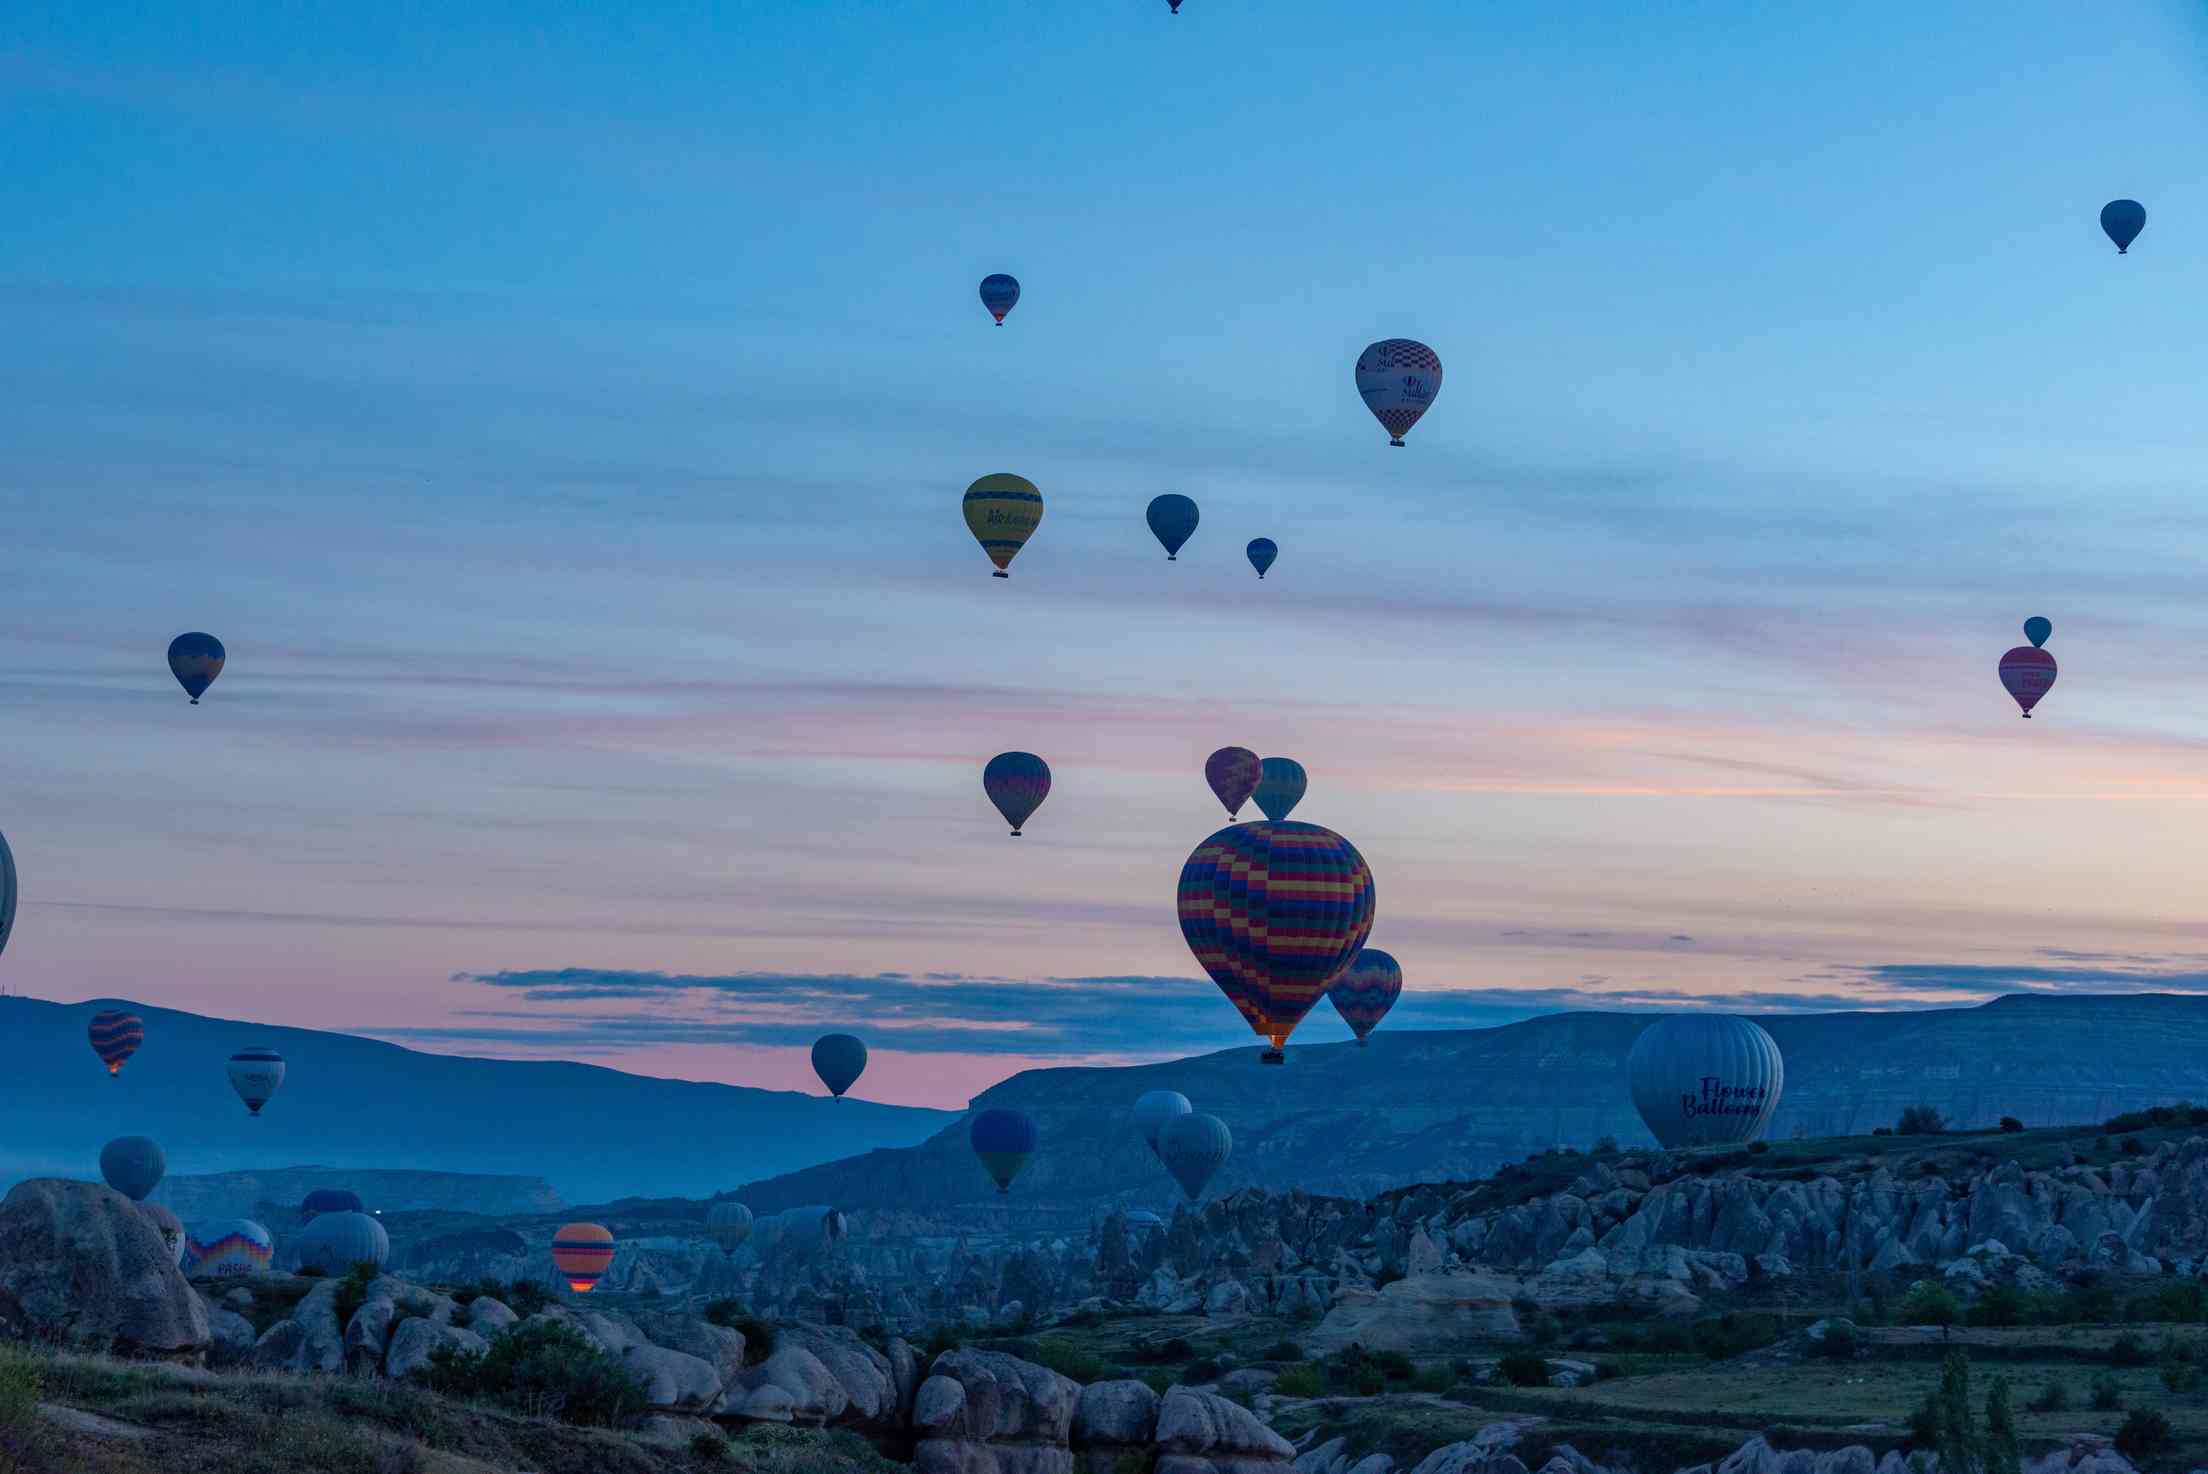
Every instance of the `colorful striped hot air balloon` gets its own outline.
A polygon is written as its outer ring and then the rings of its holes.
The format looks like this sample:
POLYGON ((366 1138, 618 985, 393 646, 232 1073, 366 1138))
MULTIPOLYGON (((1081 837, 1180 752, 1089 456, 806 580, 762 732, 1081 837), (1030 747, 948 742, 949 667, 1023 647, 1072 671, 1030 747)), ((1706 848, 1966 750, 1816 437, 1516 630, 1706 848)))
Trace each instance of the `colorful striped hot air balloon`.
POLYGON ((2056 681, 2057 669, 2054 657, 2045 650, 2032 645, 2013 647, 2001 657, 1998 667, 1999 680, 2019 706, 2023 717, 2029 719, 2035 706, 2048 692, 2056 681))
POLYGON ((1224 747, 1213 752, 1206 761, 1204 771, 1207 783, 1224 806, 1230 818, 1237 817, 1239 809, 1254 793, 1261 775, 1261 765, 1257 754, 1248 749, 1239 747, 1224 747))
POLYGON ((168 649, 168 662, 172 673, 195 705, 224 668, 226 653, 221 642, 211 635, 201 632, 189 632, 175 637, 168 649))
POLYGON ((1023 826, 1048 795, 1051 785, 1051 772, 1046 762, 1034 754, 1022 752, 1007 752, 990 759, 983 774, 985 793, 1011 827, 1011 837, 1021 837, 1023 826))
POLYGON ((285 1078, 286 1064, 283 1056, 273 1048, 259 1046, 241 1050, 229 1058, 227 1072, 234 1089, 254 1117, 258 1117, 262 1108, 281 1086, 285 1078))
POLYGON ((999 1194, 1008 1194, 1010 1185, 1026 1164, 1039 1143, 1039 1129, 1034 1119, 1025 1112, 1002 1108, 989 1108, 977 1114, 970 1125, 970 1145, 997 1186, 999 1194))
POLYGON ((994 577, 1008 577, 1008 565, 1035 531, 1043 514, 1043 500, 1035 484, 1015 474, 997 473, 981 477, 971 484, 963 498, 963 512, 970 531, 995 565, 994 577))
POLYGON ((615 1257, 615 1237, 609 1229, 595 1223, 569 1223, 558 1230, 551 1244, 551 1258, 573 1293, 588 1293, 604 1276, 615 1257))
POLYGON ((88 1024, 87 1033, 92 1047, 106 1066, 111 1077, 118 1075, 122 1066, 138 1049, 143 1042, 144 1028, 142 1019, 137 1015, 119 1010, 106 1010, 95 1015, 88 1024))
POLYGON ((184 1267, 186 1274, 221 1277, 244 1277, 267 1272, 274 1254, 274 1239, 267 1229, 251 1219, 235 1218, 195 1223, 187 1233, 184 1267))
POLYGON ((993 273, 983 279, 979 288, 979 296, 986 310, 990 312, 998 326, 1002 326, 1005 317, 1020 299, 1020 285, 1014 277, 1005 273, 993 273))
POLYGON ((1286 820, 1307 791, 1307 775, 1301 764, 1294 760, 1282 757, 1268 757, 1261 760, 1259 778, 1252 795, 1259 808, 1267 818, 1276 822, 1286 820))
POLYGON ((1265 1063, 1282 1063, 1287 1038, 1368 938, 1375 913, 1375 886, 1367 864, 1348 840, 1322 827, 1304 823, 1268 821, 1222 828, 1197 846, 1184 865, 1177 890, 1181 931, 1196 958, 1256 1032, 1271 1044, 1260 1056, 1265 1063))
POLYGON ((865 1070, 868 1060, 868 1052, 863 1042, 853 1035, 842 1033, 832 1033, 820 1037, 811 1048, 811 1062, 816 1074, 829 1089, 839 1101, 865 1070))
POLYGON ((1396 1002, 1402 987, 1402 970, 1393 955, 1375 948, 1361 948, 1351 963, 1329 988, 1328 995, 1337 1011, 1352 1029, 1360 1046, 1365 1045, 1369 1035, 1396 1002))
POLYGON ((1370 344, 1357 359, 1354 380, 1367 408, 1389 433, 1391 446, 1403 447, 1404 437, 1438 397, 1443 377, 1442 363, 1432 349, 1412 339, 1389 339, 1370 344))

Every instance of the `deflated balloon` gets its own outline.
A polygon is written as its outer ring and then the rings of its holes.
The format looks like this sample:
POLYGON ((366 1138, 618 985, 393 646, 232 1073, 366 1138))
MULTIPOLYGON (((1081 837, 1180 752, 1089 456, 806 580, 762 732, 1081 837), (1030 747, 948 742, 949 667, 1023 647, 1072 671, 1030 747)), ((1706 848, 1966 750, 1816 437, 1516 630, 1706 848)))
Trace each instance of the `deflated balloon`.
POLYGON ((4 836, 0 834, 0 953, 4 951, 12 930, 17 906, 18 886, 16 869, 12 854, 4 836))
POLYGON ((1753 1020, 1737 1016, 1695 1014, 1659 1018, 1637 1037, 1628 1060, 1628 1074, 1633 1104, 1660 1144, 1667 1149, 1751 1141, 1761 1137, 1778 1103, 1784 1080, 1783 1058, 1772 1036, 1753 1020))
POLYGON ((723 1201, 713 1204, 707 1213, 706 1224, 708 1234, 722 1249, 725 1256, 731 1256, 751 1235, 754 1222, 753 1213, 744 1203, 733 1201, 723 1201))
POLYGON ((866 1068, 868 1057, 866 1046, 855 1036, 843 1033, 833 1033, 820 1037, 812 1047, 811 1061, 816 1074, 838 1100, 853 1085, 866 1068))
POLYGON ((184 1267, 186 1274, 221 1277, 244 1277, 267 1272, 274 1254, 274 1237, 258 1222, 245 1218, 207 1220, 193 1225, 187 1232, 184 1267))
POLYGON ((2052 632, 2052 622, 2043 616, 2032 616, 2024 622, 2023 629, 2030 644, 2035 647, 2043 647, 2052 632))
POLYGON ((173 1211, 161 1204, 141 1201, 136 1204, 138 1212, 160 1236, 175 1263, 181 1267, 186 1254, 186 1234, 182 1222, 173 1211))
POLYGON ((1278 822, 1286 819, 1304 795, 1307 787, 1307 775, 1299 762, 1283 757, 1267 757, 1261 761, 1259 779, 1252 794, 1259 808, 1271 820, 1278 822))
POLYGON ((142 1136, 127 1136, 112 1140, 103 1147, 99 1160, 103 1178, 109 1186, 134 1201, 142 1200, 156 1188, 165 1174, 166 1162, 162 1148, 150 1138, 142 1136))
POLYGON ((343 1212, 361 1212, 365 1210, 363 1200, 351 1190, 334 1188, 319 1188, 310 1191, 303 1200, 300 1211, 302 1223, 308 1223, 321 1214, 343 1212))
POLYGON ((1358 358, 1355 370, 1356 386, 1367 408, 1388 432, 1392 446, 1404 446, 1404 437, 1438 397, 1443 378, 1442 362, 1431 348, 1412 339, 1389 339, 1370 344, 1358 358))
POLYGON ((1352 1029, 1360 1046, 1393 1006, 1402 991, 1402 974, 1400 966, 1390 953, 1367 946, 1360 950, 1349 966, 1329 988, 1328 995, 1337 1011, 1352 1029))
POLYGON ((1261 775, 1261 763, 1256 753, 1242 747, 1224 747, 1213 752, 1206 761, 1204 770, 1207 783, 1224 806, 1230 817, 1238 817, 1239 809, 1254 793, 1261 775))
POLYGON ((995 1183, 1000 1194, 1005 1194, 1036 1148, 1039 1140, 1039 1129, 1034 1119, 1025 1112, 1003 1108, 989 1108, 977 1114, 970 1125, 970 1142, 975 1153, 995 1183))
POLYGON ((1277 558, 1278 547, 1271 539, 1261 537, 1248 542, 1245 555, 1261 580, 1277 558))
POLYGON ((1197 1200, 1231 1153, 1232 1139, 1228 1128, 1218 1117, 1206 1114, 1192 1114, 1169 1121, 1159 1134, 1158 1152, 1169 1173, 1180 1184, 1191 1201, 1197 1200))
POLYGON ((1005 317, 1016 304, 1020 296, 1020 285, 1013 276, 1003 273, 993 273, 983 279, 979 288, 980 300, 1001 328, 1005 317))
POLYGON ((139 1016, 120 1010, 107 1010, 94 1015, 88 1025, 87 1032, 90 1043, 112 1077, 118 1074, 122 1064, 136 1052, 143 1040, 143 1021, 139 1016))
POLYGON ((195 705, 224 668, 226 654, 222 643, 211 635, 201 632, 188 632, 175 638, 168 649, 168 662, 173 674, 195 705))
POLYGON ((995 577, 1008 577, 1007 567, 1036 529, 1043 513, 1043 500, 1034 484, 1017 475, 1001 473, 980 477, 966 491, 962 505, 968 528, 995 565, 995 577))
POLYGON ((1138 1129, 1155 1155, 1159 1150, 1159 1135, 1161 1128, 1171 1120, 1190 1114, 1193 1108, 1184 1094, 1168 1090, 1152 1090, 1137 1097, 1133 1110, 1133 1116, 1138 1129))
POLYGON ((2101 210, 2100 221, 2103 230, 2116 245, 2120 254, 2128 254, 2128 247, 2142 231, 2146 222, 2146 212, 2141 204, 2128 198, 2109 201, 2101 210))
POLYGON ((344 1274, 360 1263, 370 1263, 380 1270, 390 1255, 390 1242, 384 1226, 374 1217, 358 1210, 319 1214, 300 1234, 296 1242, 302 1267, 317 1269, 328 1275, 344 1274))
POLYGON ((2046 695, 2056 681, 2057 669, 2055 658, 2043 649, 2027 645, 2012 648, 2001 657, 1998 668, 1999 680, 2019 706, 2024 718, 2029 719, 2036 704, 2046 695))
POLYGON ((279 1089, 285 1077, 286 1063, 283 1056, 272 1048, 261 1046, 241 1050, 230 1057, 226 1068, 233 1087, 252 1115, 258 1117, 262 1107, 279 1089))
POLYGON ((1181 930, 1195 957, 1256 1033, 1271 1043, 1261 1057, 1266 1063, 1282 1063, 1285 1040, 1367 940, 1373 923, 1376 888, 1366 863, 1348 840, 1320 826, 1294 822, 1258 822, 1221 829, 1196 847, 1180 874, 1177 901, 1181 930))
POLYGON ((603 1277, 613 1261, 615 1249, 615 1237, 609 1229, 594 1223, 577 1222, 567 1224, 558 1230, 551 1244, 551 1257, 556 1268, 573 1292, 588 1293, 603 1277))
POLYGON ((1146 519, 1150 529, 1167 551, 1169 561, 1177 560, 1177 553, 1197 528, 1200 519, 1197 505, 1187 496, 1179 494, 1162 494, 1148 504, 1146 519))
POLYGON ((1049 794, 1052 776, 1046 762, 1034 754, 1022 752, 1005 752, 991 759, 984 769, 983 781, 986 794, 1011 827, 1011 836, 1020 837, 1024 824, 1049 794))

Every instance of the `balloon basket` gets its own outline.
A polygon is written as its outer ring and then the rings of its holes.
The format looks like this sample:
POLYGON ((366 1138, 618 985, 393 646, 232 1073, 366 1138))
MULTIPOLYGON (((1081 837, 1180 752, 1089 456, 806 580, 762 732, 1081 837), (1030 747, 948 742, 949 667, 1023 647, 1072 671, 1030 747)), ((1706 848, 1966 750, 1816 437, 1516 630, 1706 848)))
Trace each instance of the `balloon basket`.
POLYGON ((1284 1050, 1279 1048, 1268 1048, 1261 1051, 1260 1058, 1261 1064, 1270 1065, 1283 1065, 1285 1061, 1284 1050))
POLYGON ((1000 578, 1009 578, 1008 572, 1004 570, 995 570, 992 574, 993 577, 1000 578))

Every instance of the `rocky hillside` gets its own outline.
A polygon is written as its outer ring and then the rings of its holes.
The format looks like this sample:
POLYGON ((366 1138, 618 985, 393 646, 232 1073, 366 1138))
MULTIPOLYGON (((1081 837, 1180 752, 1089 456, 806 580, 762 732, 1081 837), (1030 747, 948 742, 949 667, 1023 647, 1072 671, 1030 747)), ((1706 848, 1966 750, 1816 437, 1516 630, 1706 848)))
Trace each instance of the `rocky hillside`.
POLYGON ((379 1213, 439 1210, 485 1215, 554 1213, 564 1205, 543 1178, 383 1169, 343 1169, 319 1166, 300 1166, 256 1171, 204 1174, 168 1174, 151 1196, 188 1223, 201 1218, 248 1216, 275 1230, 292 1221, 291 1215, 311 1190, 342 1187, 358 1193, 371 1211, 379 1213))
MULTIPOLYGON (((1213 1193, 1253 1186, 1361 1196, 1408 1183, 1471 1179, 1555 1145, 1653 1144, 1627 1099, 1623 1062, 1650 1014, 1566 1013, 1483 1031, 1375 1032, 1369 1045, 1292 1046, 1285 1068, 1260 1067, 1254 1047, 1148 1066, 1025 1071, 976 1097, 976 1106, 1018 1106, 1042 1123, 1042 1146, 1004 1202, 972 1158, 963 1121, 910 1148, 885 1150, 751 1183, 741 1195, 759 1211, 815 1202, 929 1214, 966 1228, 1082 1228, 1113 1206, 1170 1212, 1180 1196, 1127 1122, 1131 1101, 1146 1089, 1177 1089, 1230 1124, 1236 1148, 1213 1193)), ((2129 995, 2063 998, 2013 996, 1968 1009, 1777 1016, 1762 1019, 1784 1051, 1787 1083, 1770 1135, 1851 1136, 1894 1121, 1905 1106, 1929 1102, 1958 1127, 1991 1127, 2005 1114, 2034 1126, 2097 1121, 2121 1111, 2183 1099, 2208 1099, 2208 997, 2129 995)))

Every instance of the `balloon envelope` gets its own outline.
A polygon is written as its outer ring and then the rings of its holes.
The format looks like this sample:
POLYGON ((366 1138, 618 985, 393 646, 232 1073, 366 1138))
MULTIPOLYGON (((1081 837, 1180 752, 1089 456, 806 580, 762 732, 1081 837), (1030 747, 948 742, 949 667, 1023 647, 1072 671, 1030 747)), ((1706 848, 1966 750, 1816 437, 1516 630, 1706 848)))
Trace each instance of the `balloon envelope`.
POLYGON ((1159 1151, 1159 1134, 1162 1127, 1173 1119, 1191 1114, 1193 1107, 1185 1095, 1171 1090, 1152 1090, 1137 1097, 1133 1110, 1134 1121, 1154 1155, 1159 1151))
POLYGON ((1371 930, 1376 902, 1375 883, 1363 858, 1346 839, 1320 826, 1294 822, 1260 822, 1223 828, 1197 846, 1184 865, 1176 894, 1180 925, 1191 952, 1256 1033, 1272 1042, 1264 1060, 1278 1063, 1287 1037, 1365 942, 1371 930))
POLYGON ((2117 246, 2120 254, 2128 253, 2128 247, 2142 231, 2146 222, 2146 212, 2140 203, 2127 199, 2117 199, 2105 204, 2100 214, 2100 222, 2104 231, 2117 246))
POLYGON ((844 1033, 833 1033, 820 1037, 812 1047, 811 1058, 814 1071, 835 1097, 840 1098, 856 1081, 867 1067, 868 1055, 865 1044, 855 1036, 844 1033))
POLYGON ((1307 775, 1299 762, 1283 757, 1268 757, 1261 760, 1259 779, 1253 793, 1254 800, 1267 818, 1276 822, 1286 820, 1304 795, 1307 785, 1307 775))
POLYGON ((189 632, 175 637, 168 649, 168 662, 172 673, 195 705, 221 672, 227 655, 220 641, 211 635, 201 632, 189 632))
POLYGON ((161 1237, 173 1260, 180 1268, 183 1263, 186 1251, 186 1234, 183 1225, 174 1212, 162 1204, 141 1201, 136 1204, 139 1213, 161 1237))
POLYGON ((165 1174, 165 1153, 157 1143, 145 1136, 127 1136, 112 1140, 103 1147, 99 1158, 102 1175, 109 1186, 134 1201, 142 1200, 152 1192, 165 1174))
POLYGON ((1400 996, 1402 985, 1402 969, 1390 953, 1366 946, 1361 949, 1348 967, 1329 988, 1328 995, 1340 1015, 1351 1027, 1361 1046, 1400 996))
POLYGON ((252 1115, 258 1117, 262 1107, 282 1085, 286 1068, 284 1057, 272 1048, 261 1046, 241 1050, 230 1057, 226 1068, 233 1087, 252 1115))
POLYGON ((1204 770, 1206 781, 1231 817, 1236 817, 1240 808, 1254 793, 1261 774, 1260 760, 1254 752, 1242 747, 1224 747, 1213 752, 1206 761, 1204 770))
POLYGON ((1225 1123, 1215 1116, 1200 1113, 1181 1117, 1168 1122, 1159 1134, 1158 1152, 1168 1171, 1181 1186, 1191 1201, 1195 1201, 1231 1154, 1232 1137, 1225 1123))
POLYGON ((333 1275, 347 1273, 357 1264, 368 1263, 380 1270, 389 1258, 391 1244, 384 1226, 373 1216, 355 1210, 320 1214, 299 1234, 298 1243, 301 1266, 333 1275))
POLYGON ((569 1223, 558 1230, 551 1244, 551 1256, 555 1266, 572 1291, 586 1294, 601 1280, 613 1261, 615 1249, 614 1235, 604 1226, 593 1223, 569 1223))
POLYGON ((984 769, 983 781, 986 794, 1011 827, 1012 836, 1020 836, 1023 825, 1049 794, 1051 783, 1050 768, 1039 756, 1023 752, 1005 752, 991 759, 984 769))
POLYGON ((2046 695, 2056 681, 2057 669, 2054 657, 2043 649, 2027 645, 2012 648, 2001 657, 1998 668, 1999 680, 2020 707, 2024 717, 2028 719, 2035 705, 2046 695))
POLYGON ((1180 494, 1162 494, 1148 504, 1146 519, 1150 529, 1167 551, 1169 561, 1176 560, 1178 552, 1197 528, 1200 519, 1197 506, 1192 499, 1180 494))
POLYGON ((2043 646, 2052 633, 2052 622, 2043 616, 2032 616, 2024 622, 2023 629, 2029 643, 2035 647, 2043 646))
POLYGON ((212 1220, 194 1224, 187 1233, 184 1270, 187 1274, 238 1278, 268 1271, 274 1252, 274 1239, 267 1229, 254 1220, 240 1218, 212 1220))
POLYGON ((970 1123, 970 1145, 1001 1193, 1005 1193, 1035 1150, 1039 1140, 1039 1129, 1034 1119, 1025 1112, 1002 1108, 990 1108, 978 1113, 970 1123))
POLYGON ((365 1212, 363 1200, 355 1193, 347 1189, 321 1188, 312 1190, 305 1196, 300 1211, 302 1223, 309 1223, 322 1213, 365 1212))
POLYGON ((966 491, 962 506, 967 526, 996 567, 995 577, 1008 577, 1007 567, 1036 529, 1043 513, 1043 501, 1035 484, 1017 475, 998 473, 980 477, 966 491))
POLYGON ((143 1041, 143 1022, 137 1015, 119 1010, 107 1010, 94 1015, 86 1028, 89 1042, 112 1076, 117 1075, 123 1063, 135 1053, 143 1041))
POLYGON ((1246 556, 1261 580, 1277 558, 1278 547, 1271 539, 1260 537, 1247 543, 1246 556))
POLYGON ((0 952, 4 952, 8 940, 11 934, 17 907, 18 886, 16 869, 12 854, 4 835, 0 835, 0 952))
POLYGON ((1404 438, 1438 396, 1443 377, 1442 363, 1430 347, 1410 339, 1391 339, 1372 343, 1360 354, 1355 367, 1356 386, 1367 407, 1391 437, 1390 445, 1403 446, 1404 438))
POLYGON ((1660 1144, 1667 1149, 1750 1141, 1761 1137, 1778 1103, 1783 1085, 1783 1059, 1771 1035, 1752 1020, 1736 1015, 1669 1015, 1650 1024, 1635 1041, 1628 1060, 1628 1075, 1633 1104, 1660 1144))
POLYGON ((707 1214, 706 1225, 709 1236, 723 1249, 724 1255, 732 1255, 751 1235, 754 1219, 750 1208, 741 1202, 723 1201, 712 1205, 707 1214))
POLYGON ((1020 298, 1020 287, 1018 281, 1008 273, 993 273, 983 279, 979 288, 980 299, 999 326, 1020 298))

